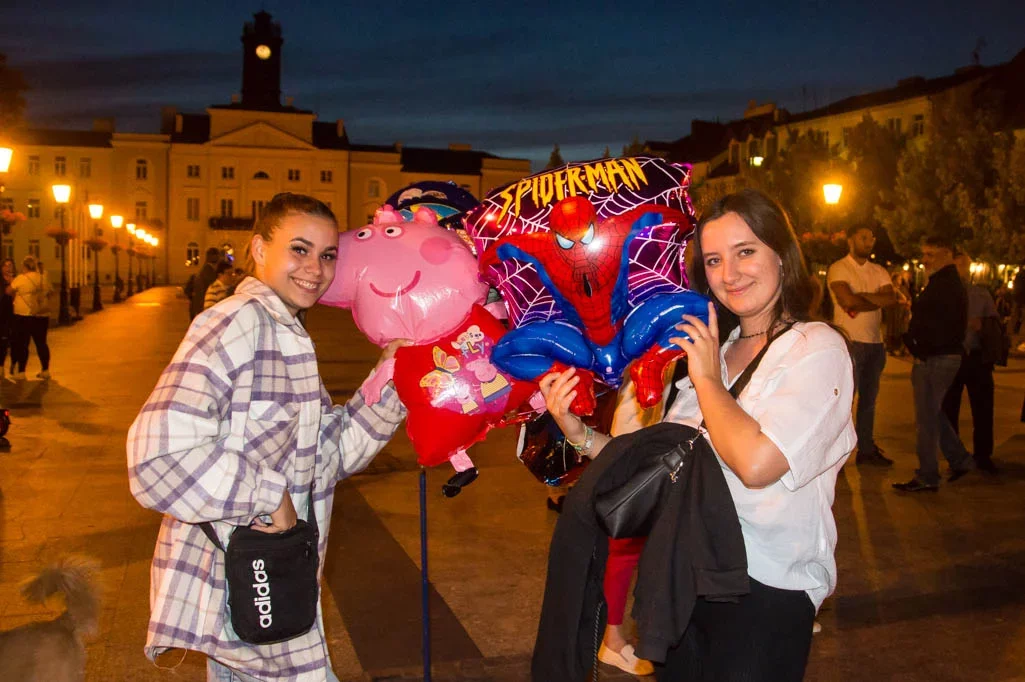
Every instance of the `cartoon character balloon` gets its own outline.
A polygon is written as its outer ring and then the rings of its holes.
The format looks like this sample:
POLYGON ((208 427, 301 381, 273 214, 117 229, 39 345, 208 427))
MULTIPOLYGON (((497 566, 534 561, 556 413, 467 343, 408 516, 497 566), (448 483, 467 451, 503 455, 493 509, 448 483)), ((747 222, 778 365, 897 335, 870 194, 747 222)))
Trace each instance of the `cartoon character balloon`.
POLYGON ((482 305, 489 288, 478 277, 476 260, 458 235, 439 226, 435 212, 419 207, 409 221, 387 205, 376 212, 373 224, 340 235, 336 279, 319 302, 328 305, 351 309, 357 326, 372 342, 382 346, 397 338, 410 338, 416 345, 400 348, 393 361, 384 364, 362 388, 369 404, 377 402, 384 385, 393 379, 400 398, 408 409, 407 431, 422 465, 433 466, 448 460, 456 470, 442 491, 452 497, 479 474, 465 450, 482 439, 507 411, 518 408, 536 392, 536 384, 519 381, 495 367, 490 359, 495 344, 506 330, 482 305))
MULTIPOLYGON (((637 157, 574 163, 534 175, 491 192, 465 219, 478 250, 482 277, 502 291, 514 328, 495 348, 494 363, 517 378, 533 380, 550 371, 572 366, 585 369, 609 386, 618 387, 629 363, 641 405, 648 408, 661 400, 665 367, 683 353, 667 340, 679 334, 674 328, 684 313, 707 318, 707 298, 687 289, 682 249, 696 222, 689 197, 690 167, 655 158, 637 157)), ((585 415, 593 409, 593 391, 584 372, 573 411, 585 415)))

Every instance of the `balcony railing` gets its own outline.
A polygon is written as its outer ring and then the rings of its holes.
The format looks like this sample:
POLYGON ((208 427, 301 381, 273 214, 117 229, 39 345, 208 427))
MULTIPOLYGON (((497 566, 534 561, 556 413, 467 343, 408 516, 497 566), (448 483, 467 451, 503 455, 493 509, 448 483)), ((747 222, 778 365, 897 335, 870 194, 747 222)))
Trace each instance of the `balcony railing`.
POLYGON ((209 218, 209 226, 211 229, 228 230, 252 230, 254 223, 254 217, 242 217, 215 216, 209 218))

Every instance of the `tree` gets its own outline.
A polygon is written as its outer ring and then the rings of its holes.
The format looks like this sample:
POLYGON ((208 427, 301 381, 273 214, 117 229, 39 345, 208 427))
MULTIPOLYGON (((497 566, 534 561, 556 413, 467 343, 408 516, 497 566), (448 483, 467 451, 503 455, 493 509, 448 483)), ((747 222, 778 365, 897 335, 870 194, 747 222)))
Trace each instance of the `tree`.
POLYGON ((611 157, 610 149, 609 146, 606 146, 603 153, 601 158, 607 159, 611 157))
POLYGON ((1011 234, 986 229, 982 219, 987 213, 987 202, 997 182, 996 161, 1001 145, 1006 146, 1005 136, 998 130, 997 109, 986 91, 966 87, 938 94, 931 98, 927 140, 921 145, 908 145, 900 160, 893 195, 893 205, 877 207, 876 215, 889 232, 897 249, 905 252, 915 246, 927 235, 939 235, 965 245, 976 256, 990 257, 1003 254, 1011 234))
POLYGON ((852 183, 844 191, 849 209, 850 220, 859 224, 870 224, 874 222, 877 207, 892 208, 899 161, 905 145, 903 137, 878 124, 870 115, 866 114, 858 125, 851 129, 848 141, 848 154, 852 183))
POLYGON ((22 93, 30 89, 20 71, 7 67, 7 56, 0 52, 0 131, 4 131, 17 126, 21 124, 26 103, 22 93))
POLYGON ((629 157, 643 155, 646 151, 646 146, 640 141, 638 136, 635 135, 631 143, 623 147, 622 156, 629 157))
POLYGON ((559 145, 555 143, 548 162, 544 169, 548 170, 560 167, 566 164, 561 155, 559 145))
POLYGON ((1018 263, 1025 260, 1025 139, 1014 140, 1013 136, 1001 133, 994 156, 995 182, 986 192, 986 207, 981 211, 987 240, 1002 244, 999 261, 1018 263))

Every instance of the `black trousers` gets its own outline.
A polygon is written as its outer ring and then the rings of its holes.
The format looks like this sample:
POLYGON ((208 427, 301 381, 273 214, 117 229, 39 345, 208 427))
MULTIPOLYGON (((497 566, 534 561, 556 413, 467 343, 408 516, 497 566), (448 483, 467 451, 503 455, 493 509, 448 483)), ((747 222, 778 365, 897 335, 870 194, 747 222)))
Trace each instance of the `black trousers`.
POLYGON ((33 341, 37 351, 43 371, 49 370, 50 352, 47 341, 47 333, 50 320, 48 316, 29 316, 15 315, 12 326, 12 344, 11 348, 12 364, 14 372, 24 372, 29 358, 29 340, 33 341))
POLYGON ((680 645, 668 651, 666 663, 656 669, 658 682, 799 682, 803 677, 810 649, 815 613, 813 603, 805 592, 777 589, 751 579, 751 593, 740 598, 738 602, 712 602, 699 598, 680 645))
POLYGON ((956 432, 959 433, 959 415, 963 390, 967 388, 973 424, 973 454, 976 461, 984 464, 990 461, 994 446, 994 391, 993 364, 981 362, 981 355, 977 350, 962 357, 962 363, 953 383, 945 395, 942 407, 944 413, 956 432))

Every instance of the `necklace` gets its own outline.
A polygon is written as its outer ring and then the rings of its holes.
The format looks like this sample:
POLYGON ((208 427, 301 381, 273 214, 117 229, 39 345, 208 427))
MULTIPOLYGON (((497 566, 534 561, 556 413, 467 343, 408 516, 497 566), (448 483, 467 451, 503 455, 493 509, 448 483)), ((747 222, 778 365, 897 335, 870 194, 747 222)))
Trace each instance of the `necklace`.
POLYGON ((742 334, 737 337, 740 339, 746 339, 764 335, 769 331, 767 329, 761 331, 750 334, 744 335, 742 334))

